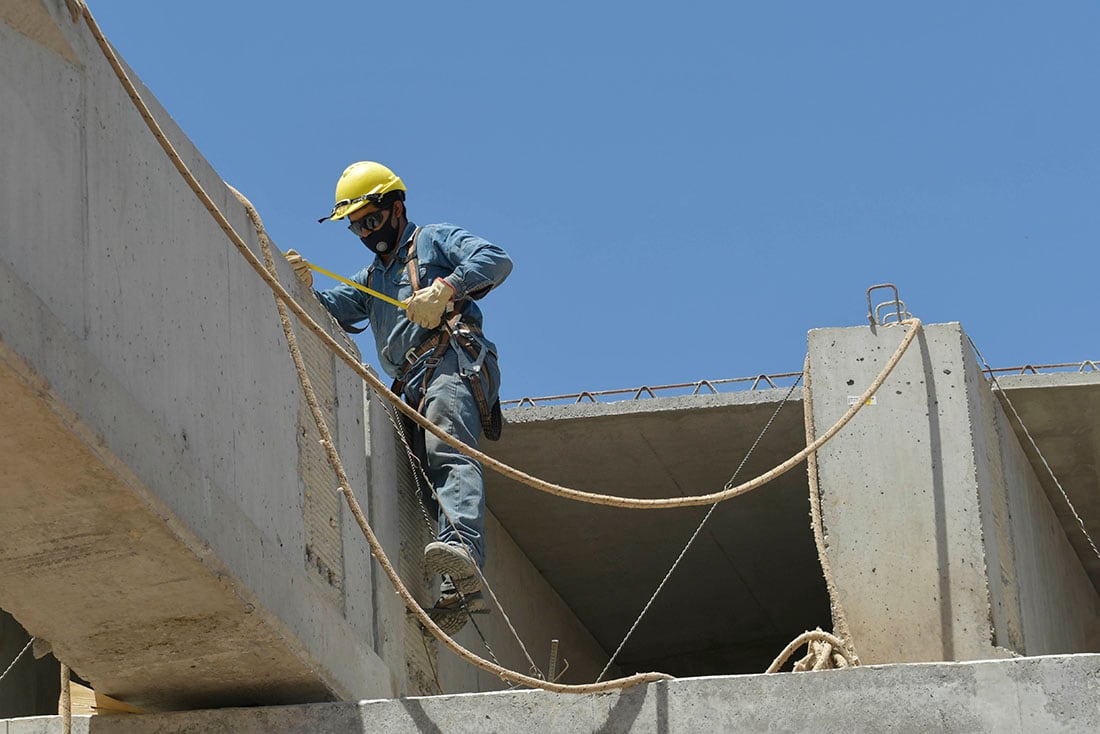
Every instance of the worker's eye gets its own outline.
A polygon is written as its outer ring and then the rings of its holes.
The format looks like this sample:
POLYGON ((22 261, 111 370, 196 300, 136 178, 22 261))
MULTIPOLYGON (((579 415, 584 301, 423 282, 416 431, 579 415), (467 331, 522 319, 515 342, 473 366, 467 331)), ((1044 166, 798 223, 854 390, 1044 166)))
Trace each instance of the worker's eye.
POLYGON ((368 214, 360 219, 349 223, 348 228, 357 236, 362 237, 365 232, 371 232, 377 230, 383 224, 385 211, 377 211, 368 214))

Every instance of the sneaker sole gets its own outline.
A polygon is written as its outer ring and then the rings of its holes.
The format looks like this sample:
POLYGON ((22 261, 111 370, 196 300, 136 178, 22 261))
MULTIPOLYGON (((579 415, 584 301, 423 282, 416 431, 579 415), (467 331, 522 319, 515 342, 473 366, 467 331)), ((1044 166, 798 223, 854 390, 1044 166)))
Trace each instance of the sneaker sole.
POLYGON ((481 580, 475 569, 474 575, 470 575, 472 564, 446 549, 437 546, 427 549, 424 557, 426 566, 435 573, 449 575, 457 590, 464 595, 475 593, 481 589, 481 580))
MULTIPOLYGON (((430 613, 432 621, 448 636, 453 636, 463 629, 468 620, 468 615, 464 613, 461 614, 449 611, 430 613)), ((423 627, 425 636, 432 637, 431 633, 423 627)))
POLYGON ((430 609, 442 611, 464 611, 472 614, 488 612, 488 606, 482 594, 478 593, 473 593, 460 599, 456 596, 452 599, 447 599, 452 603, 446 604, 441 604, 442 600, 437 601, 435 606, 430 609))
MULTIPOLYGON (((449 637, 461 631, 469 620, 471 614, 488 614, 488 608, 480 611, 475 610, 451 609, 433 608, 426 610, 434 623, 449 637)), ((421 625, 425 635, 432 637, 429 631, 421 625)))

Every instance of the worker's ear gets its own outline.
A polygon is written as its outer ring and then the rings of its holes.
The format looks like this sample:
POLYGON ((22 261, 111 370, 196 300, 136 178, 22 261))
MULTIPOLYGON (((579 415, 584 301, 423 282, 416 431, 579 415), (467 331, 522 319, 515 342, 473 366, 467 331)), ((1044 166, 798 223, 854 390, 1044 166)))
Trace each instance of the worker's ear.
POLYGON ((405 211, 404 204, 400 199, 394 200, 393 213, 393 217, 396 219, 400 218, 404 215, 405 211))

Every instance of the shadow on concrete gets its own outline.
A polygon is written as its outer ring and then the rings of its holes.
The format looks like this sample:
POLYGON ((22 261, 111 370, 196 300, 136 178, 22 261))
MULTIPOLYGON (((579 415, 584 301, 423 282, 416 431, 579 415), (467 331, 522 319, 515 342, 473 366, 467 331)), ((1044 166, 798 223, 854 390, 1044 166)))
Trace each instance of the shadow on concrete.
POLYGON ((424 710, 420 701, 415 699, 401 698, 400 703, 419 732, 423 734, 442 734, 442 731, 424 710))
POLYGON ((594 734, 617 734, 630 731, 642 710, 650 687, 649 685, 631 687, 619 693, 616 703, 609 710, 606 721, 599 728, 595 730, 594 734))
POLYGON ((950 560, 948 546, 942 437, 938 401, 933 379, 934 371, 923 329, 917 336, 925 379, 929 427, 929 443, 934 513, 938 574, 939 607, 944 660, 954 660, 952 596, 950 578, 950 560))
POLYGON ((657 734, 668 734, 669 730, 668 713, 668 684, 663 682, 659 682, 652 685, 655 692, 656 708, 656 728, 657 734))

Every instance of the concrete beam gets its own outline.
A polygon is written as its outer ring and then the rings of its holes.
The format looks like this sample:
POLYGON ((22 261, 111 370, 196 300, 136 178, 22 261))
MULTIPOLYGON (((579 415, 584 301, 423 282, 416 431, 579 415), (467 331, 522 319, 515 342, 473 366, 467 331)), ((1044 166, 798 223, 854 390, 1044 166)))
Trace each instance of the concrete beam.
MULTIPOLYGON (((565 695, 533 691, 253 709, 228 709, 139 716, 75 717, 73 734, 171 734, 182 731, 230 731, 240 734, 281 734, 289 732, 419 734, 426 732, 618 732, 634 734, 715 731, 721 732, 808 731, 835 734, 854 732, 997 732, 1001 734, 1092 734, 1100 729, 1100 655, 1073 655, 976 662, 877 666, 827 672, 682 679, 607 694, 565 695)), ((8 721, 5 734, 57 734, 61 728, 56 716, 8 721)))

